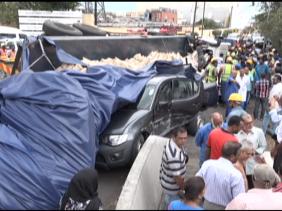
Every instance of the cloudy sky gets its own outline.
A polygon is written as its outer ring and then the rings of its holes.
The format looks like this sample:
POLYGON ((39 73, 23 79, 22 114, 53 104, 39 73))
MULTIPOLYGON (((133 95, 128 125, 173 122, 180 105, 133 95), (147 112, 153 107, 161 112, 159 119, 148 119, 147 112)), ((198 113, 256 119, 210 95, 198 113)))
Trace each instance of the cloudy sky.
MULTIPOLYGON (((251 2, 206 2, 206 9, 205 16, 217 20, 223 20, 227 17, 231 10, 232 5, 233 7, 233 13, 232 26, 235 27, 242 28, 249 24, 255 14, 259 13, 259 4, 257 1, 253 7, 251 2)), ((183 15, 183 17, 190 21, 193 14, 193 10, 195 6, 195 2, 105 2, 106 11, 117 12, 141 11, 145 11, 146 9, 150 9, 162 7, 177 9, 179 13, 183 15)), ((197 20, 201 19, 202 15, 203 7, 204 2, 198 2, 197 16, 197 20)))

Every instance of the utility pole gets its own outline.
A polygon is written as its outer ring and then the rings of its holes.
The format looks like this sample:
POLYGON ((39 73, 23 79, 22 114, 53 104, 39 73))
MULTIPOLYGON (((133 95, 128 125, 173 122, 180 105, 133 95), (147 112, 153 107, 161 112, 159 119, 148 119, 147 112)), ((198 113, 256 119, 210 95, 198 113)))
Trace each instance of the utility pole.
POLYGON ((203 37, 204 21, 205 9, 205 1, 204 3, 203 12, 202 25, 202 31, 201 36, 203 37))
POLYGON ((95 0, 95 5, 94 18, 94 25, 97 26, 98 22, 97 18, 98 19, 97 7, 97 3, 95 0))
POLYGON ((197 6, 197 2, 195 2, 194 16, 193 21, 192 31, 193 39, 195 39, 195 35, 194 30, 195 24, 196 14, 197 6))
POLYGON ((106 13, 105 9, 105 5, 104 2, 96 2, 95 0, 95 5, 94 18, 95 16, 94 24, 97 25, 98 25, 98 19, 101 18, 105 20, 103 21, 107 21, 106 13))
POLYGON ((230 19, 228 28, 229 27, 230 29, 232 21, 232 20, 233 6, 231 8, 230 19))

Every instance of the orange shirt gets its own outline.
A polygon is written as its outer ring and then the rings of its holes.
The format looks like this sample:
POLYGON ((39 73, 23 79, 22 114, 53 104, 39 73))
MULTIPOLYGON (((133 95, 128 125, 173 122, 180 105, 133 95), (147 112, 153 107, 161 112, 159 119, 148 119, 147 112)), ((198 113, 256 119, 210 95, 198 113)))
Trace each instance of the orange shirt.
POLYGON ((216 129, 215 129, 210 133, 207 146, 211 148, 211 152, 210 159, 218 159, 221 157, 222 153, 222 149, 225 143, 226 143, 229 141, 239 142, 238 141, 238 140, 235 136, 235 135, 227 131, 222 128, 218 128, 216 129))

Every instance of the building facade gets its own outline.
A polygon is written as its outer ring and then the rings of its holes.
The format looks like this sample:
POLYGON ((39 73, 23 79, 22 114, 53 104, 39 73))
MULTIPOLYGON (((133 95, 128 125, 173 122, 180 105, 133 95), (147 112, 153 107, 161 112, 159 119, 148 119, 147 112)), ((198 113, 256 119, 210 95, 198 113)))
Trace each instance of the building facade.
POLYGON ((162 22, 174 24, 177 24, 177 10, 166 8, 161 8, 153 10, 150 11, 146 11, 145 15, 145 19, 149 20, 147 21, 158 22, 162 22))

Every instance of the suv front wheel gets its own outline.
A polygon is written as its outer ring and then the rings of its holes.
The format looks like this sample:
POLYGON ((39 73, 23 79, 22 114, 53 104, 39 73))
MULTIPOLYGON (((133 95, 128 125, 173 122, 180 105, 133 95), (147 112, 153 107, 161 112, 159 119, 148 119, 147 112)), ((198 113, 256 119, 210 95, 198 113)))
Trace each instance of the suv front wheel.
POLYGON ((133 164, 134 161, 141 149, 145 141, 144 137, 142 136, 144 135, 139 134, 141 135, 138 135, 134 143, 133 144, 132 156, 131 159, 130 164, 133 164))

